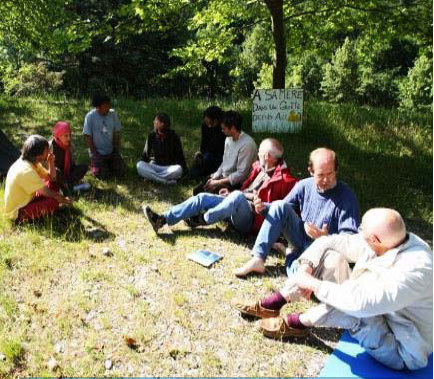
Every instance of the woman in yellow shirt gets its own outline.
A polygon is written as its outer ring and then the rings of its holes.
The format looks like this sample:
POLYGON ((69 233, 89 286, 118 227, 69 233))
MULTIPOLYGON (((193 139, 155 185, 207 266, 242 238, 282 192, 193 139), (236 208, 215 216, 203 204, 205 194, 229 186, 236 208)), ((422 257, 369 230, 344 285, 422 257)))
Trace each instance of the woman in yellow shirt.
POLYGON ((56 171, 54 163, 54 156, 49 150, 49 145, 47 140, 43 137, 39 135, 32 135, 23 143, 22 154, 20 157, 10 168, 6 177, 5 194, 5 213, 7 217, 18 222, 35 219, 47 214, 52 213, 58 209, 60 203, 69 204, 73 204, 70 199, 62 195, 45 184, 44 180, 48 182, 56 180, 56 171), (47 171, 41 164, 47 160, 49 169, 47 171))

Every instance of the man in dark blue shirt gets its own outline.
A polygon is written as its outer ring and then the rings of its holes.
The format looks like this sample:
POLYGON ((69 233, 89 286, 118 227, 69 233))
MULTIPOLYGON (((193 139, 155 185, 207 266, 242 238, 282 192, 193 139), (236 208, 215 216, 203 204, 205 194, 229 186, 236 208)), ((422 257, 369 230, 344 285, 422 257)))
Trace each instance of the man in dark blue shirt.
POLYGON ((265 220, 259 232, 253 250, 253 257, 242 267, 234 271, 235 276, 243 277, 251 273, 263 274, 265 270, 265 261, 272 246, 282 233, 295 249, 287 256, 285 261, 288 270, 293 261, 317 238, 323 235, 345 233, 357 233, 359 222, 359 208, 355 194, 346 184, 337 180, 338 161, 335 152, 326 148, 319 148, 311 152, 308 167, 311 177, 300 181, 284 199, 270 204, 263 203, 260 199, 255 199, 254 203, 256 212, 264 214, 265 220))

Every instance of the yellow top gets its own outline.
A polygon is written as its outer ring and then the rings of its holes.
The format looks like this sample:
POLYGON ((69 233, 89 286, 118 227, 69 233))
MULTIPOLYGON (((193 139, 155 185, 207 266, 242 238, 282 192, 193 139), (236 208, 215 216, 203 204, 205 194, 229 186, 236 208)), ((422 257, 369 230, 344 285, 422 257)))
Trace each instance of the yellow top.
POLYGON ((39 163, 35 165, 25 160, 20 157, 9 169, 6 180, 4 197, 5 211, 6 217, 7 217, 13 220, 17 219, 19 209, 27 205, 32 200, 35 195, 35 192, 44 187, 44 179, 49 179, 49 172, 39 163))

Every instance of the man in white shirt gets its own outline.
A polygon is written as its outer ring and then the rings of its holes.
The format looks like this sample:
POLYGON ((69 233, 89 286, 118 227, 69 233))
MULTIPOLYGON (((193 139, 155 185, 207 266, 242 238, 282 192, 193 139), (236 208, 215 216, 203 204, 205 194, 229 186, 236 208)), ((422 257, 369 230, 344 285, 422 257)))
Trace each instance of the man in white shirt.
POLYGON ((193 194, 196 195, 201 192, 218 193, 221 188, 236 189, 240 187, 249 174, 252 163, 257 159, 257 147, 255 142, 252 137, 245 133, 241 130, 242 120, 242 116, 237 112, 231 110, 224 113, 222 119, 222 131, 227 136, 225 143, 224 153, 222 162, 216 172, 210 175, 206 182, 199 185, 194 189, 193 194))
POLYGON ((425 367, 432 352, 433 320, 433 291, 432 252, 427 244, 413 233, 407 233, 402 217, 393 209, 375 208, 365 212, 358 234, 352 235, 344 234, 321 237, 313 242, 297 261, 298 265, 282 290, 254 304, 233 301, 233 305, 242 313, 262 318, 260 325, 265 336, 278 339, 293 336, 306 336, 310 327, 331 327, 348 329, 350 333, 369 354, 384 365, 398 370, 406 368, 413 370, 425 367), (295 302, 304 296, 309 298, 313 291, 320 304, 303 313, 292 313, 283 318, 279 316, 281 308, 288 302, 295 302), (354 270, 350 270, 348 263, 355 263, 354 270))

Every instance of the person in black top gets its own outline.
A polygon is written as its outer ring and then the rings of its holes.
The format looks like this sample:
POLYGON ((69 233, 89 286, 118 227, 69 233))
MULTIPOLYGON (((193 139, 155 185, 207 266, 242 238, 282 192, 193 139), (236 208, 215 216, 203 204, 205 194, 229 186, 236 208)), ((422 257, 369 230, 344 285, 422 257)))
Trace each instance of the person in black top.
POLYGON ((220 165, 222 161, 226 136, 221 129, 221 120, 223 112, 219 106, 210 106, 203 112, 203 122, 201 128, 201 140, 200 151, 196 152, 194 158, 194 164, 190 171, 190 177, 195 179, 207 176, 215 172, 220 165))
POLYGON ((187 168, 180 139, 176 133, 170 127, 170 117, 165 113, 156 113, 153 124, 155 129, 148 135, 141 160, 136 165, 138 173, 143 178, 163 184, 175 184, 178 179, 186 172, 187 168))

